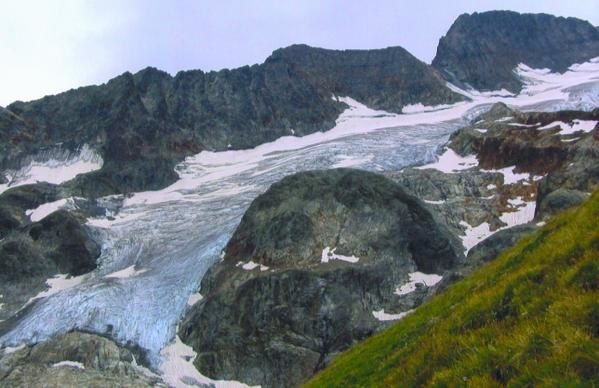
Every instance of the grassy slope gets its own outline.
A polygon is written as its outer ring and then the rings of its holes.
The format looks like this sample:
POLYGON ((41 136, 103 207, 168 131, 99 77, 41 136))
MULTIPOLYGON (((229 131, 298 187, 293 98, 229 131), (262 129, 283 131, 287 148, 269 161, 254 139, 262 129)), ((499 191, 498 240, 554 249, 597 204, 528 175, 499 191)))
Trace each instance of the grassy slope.
POLYGON ((345 352, 306 385, 311 386, 461 386, 536 385, 599 386, 599 190, 581 207, 557 216, 537 233, 521 241, 514 247, 467 278, 454 284, 447 290, 392 327, 345 352))

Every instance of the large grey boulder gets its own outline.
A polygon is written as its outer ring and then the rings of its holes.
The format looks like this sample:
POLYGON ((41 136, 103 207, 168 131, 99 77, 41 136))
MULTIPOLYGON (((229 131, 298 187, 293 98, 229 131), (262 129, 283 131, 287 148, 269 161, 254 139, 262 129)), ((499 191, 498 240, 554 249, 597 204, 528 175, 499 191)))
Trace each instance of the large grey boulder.
POLYGON ((77 178, 74 184, 80 196, 93 196, 161 188, 178 179, 173 167, 186 156, 205 150, 239 149, 253 147, 282 136, 303 135, 332 128, 337 117, 348 106, 332 97, 349 96, 372 107, 399 113, 406 104, 420 103, 431 105, 456 102, 465 98, 448 89, 439 73, 400 47, 371 50, 329 50, 300 45, 277 50, 262 64, 209 72, 197 70, 179 72, 174 76, 154 68, 147 68, 135 74, 125 73, 101 85, 84 87, 30 102, 15 102, 0 111, 0 169, 20 167, 24 159, 42 150, 50 150, 59 144, 62 150, 74 150, 86 143, 101 154, 104 164, 100 170, 77 178))
POLYGON ((379 175, 355 170, 336 170, 307 172, 284 178, 253 202, 227 246, 224 260, 213 267, 203 279, 201 293, 206 297, 194 306, 180 326, 180 336, 199 353, 195 363, 201 372, 213 378, 237 380, 266 387, 299 385, 346 348, 387 325, 372 314, 384 308, 386 313, 398 313, 409 310, 421 302, 426 294, 427 286, 405 296, 394 295, 395 289, 408 281, 408 272, 443 273, 461 261, 461 248, 444 227, 440 226, 421 201, 405 192, 400 186, 379 175), (327 255, 326 247, 338 249, 333 253, 345 256, 346 262, 327 255))

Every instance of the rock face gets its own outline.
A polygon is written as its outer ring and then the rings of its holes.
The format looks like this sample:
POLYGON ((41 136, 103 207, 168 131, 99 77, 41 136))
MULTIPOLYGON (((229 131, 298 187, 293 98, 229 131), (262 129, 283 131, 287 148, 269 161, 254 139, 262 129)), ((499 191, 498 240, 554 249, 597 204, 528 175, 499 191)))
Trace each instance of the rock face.
POLYGON ((573 18, 557 17, 545 14, 521 14, 509 11, 492 11, 488 12, 461 15, 453 24, 445 36, 441 38, 432 65, 443 73, 448 80, 461 86, 469 86, 479 90, 496 90, 504 88, 517 93, 521 88, 521 83, 512 71, 521 62, 533 68, 548 68, 554 71, 563 72, 572 64, 586 61, 599 55, 599 30, 586 21, 573 18))
MULTIPOLYGON (((42 184, 21 186, 9 190, 0 195, 0 288, 1 302, 4 306, 0 311, 0 319, 5 319, 21 308, 28 299, 46 288, 46 280, 58 274, 77 276, 91 271, 96 268, 96 261, 100 254, 100 248, 84 224, 84 220, 78 214, 64 210, 58 210, 35 222, 31 222, 25 211, 29 209, 33 209, 42 204, 56 200, 62 194, 56 185, 42 184)), ((0 323, 1 332, 3 323, 0 323)))
POLYGON ((76 332, 72 332, 53 339, 47 342, 18 350, 0 357, 0 385, 7 387, 40 386, 59 387, 91 386, 96 387, 116 386, 137 387, 165 386, 158 376, 154 375, 146 369, 137 366, 134 354, 127 349, 119 347, 113 342, 105 338, 90 334, 76 332))
POLYGON ((293 71, 303 76, 319 89, 338 96, 350 96, 372 108, 401 114, 403 105, 419 103, 434 105, 460 101, 462 97, 453 93, 444 86, 444 81, 438 73, 400 47, 372 50, 329 50, 300 45, 296 45, 277 50, 266 61, 267 65, 282 63, 288 64, 293 71))
POLYGON ((449 147, 462 156, 475 154, 481 167, 487 169, 498 169, 515 165, 517 172, 526 172, 546 177, 538 182, 536 218, 548 217, 565 208, 579 204, 599 185, 599 108, 591 112, 577 111, 542 112, 520 112, 511 110, 503 104, 496 104, 488 113, 475 119, 476 123, 457 131, 451 135, 449 147), (570 130, 585 121, 586 130, 570 130))
POLYGON ((419 200, 405 193, 400 186, 381 176, 355 170, 342 169, 301 173, 281 180, 253 202, 227 246, 224 260, 213 267, 203 279, 201 293, 206 297, 195 305, 180 326, 180 337, 198 352, 196 365, 203 374, 220 379, 232 379, 268 387, 298 385, 327 364, 331 358, 354 343, 370 335, 386 324, 374 318, 373 311, 384 309, 388 313, 407 311, 422 301, 426 293, 426 287, 405 296, 394 295, 394 289, 407 282, 409 272, 441 273, 457 264, 462 256, 456 243, 419 200), (327 256, 327 247, 337 249, 327 256))
POLYGON ((437 170, 408 168, 399 172, 384 173, 387 177, 402 186, 404 190, 424 201, 438 221, 443 224, 455 235, 462 235, 464 227, 460 223, 464 221, 471 225, 477 225, 487 221, 493 229, 504 226, 500 219, 501 211, 511 190, 508 186, 503 185, 502 174, 477 171, 464 171, 454 174, 448 174, 437 170))
POLYGON ((63 148, 74 149, 85 143, 98 150, 105 161, 102 169, 78 179, 76 186, 82 196, 96 196, 119 192, 139 191, 163 187, 175 180, 174 165, 185 157, 203 150, 217 150, 249 148, 290 134, 303 135, 333 127, 338 116, 347 106, 331 97, 348 95, 373 107, 400 113, 404 105, 414 103, 432 104, 456 102, 464 98, 448 90, 438 72, 399 47, 376 50, 333 51, 300 45, 277 50, 263 64, 207 73, 198 70, 179 72, 175 77, 153 68, 147 68, 135 74, 126 73, 111 80, 104 85, 84 87, 28 103, 16 102, 0 111, 0 169, 18 166, 22 158, 40 149, 53 147, 59 142, 63 148))

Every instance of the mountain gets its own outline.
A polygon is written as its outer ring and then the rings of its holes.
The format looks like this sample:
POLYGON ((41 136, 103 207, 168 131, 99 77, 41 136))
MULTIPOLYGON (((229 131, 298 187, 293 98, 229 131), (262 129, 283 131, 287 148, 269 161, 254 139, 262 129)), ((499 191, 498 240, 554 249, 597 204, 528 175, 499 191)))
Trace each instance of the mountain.
MULTIPOLYGON (((111 385, 153 386, 157 384, 211 386, 213 377, 266 386, 298 386, 332 363, 318 379, 332 384, 461 385, 485 386, 504 383, 537 385, 563 377, 583 384, 596 379, 597 195, 577 213, 550 218, 587 200, 599 186, 599 114, 596 83, 599 62, 584 64, 568 79, 537 73, 536 85, 549 91, 504 98, 464 91, 454 94, 439 70, 421 62, 401 48, 336 51, 297 45, 275 51, 263 64, 216 72, 186 71, 173 76, 153 68, 121 75, 103 85, 86 87, 31 102, 15 102, 0 112, 0 385, 111 385), (467 103, 436 107, 411 106, 410 114, 398 114, 406 104, 444 104, 468 99, 467 103), (382 337, 367 339, 402 320, 382 337), (245 149, 260 144, 256 149, 238 152, 202 152, 245 149), (298 137, 337 126, 332 132, 298 137), (139 367, 139 361, 161 377, 139 367)), ((567 45, 562 33, 546 43, 544 35, 511 37, 517 44, 539 46, 532 59, 550 58, 541 48, 567 45)), ((499 66, 510 52, 497 53, 507 35, 490 35, 483 52, 499 66)), ((489 26, 467 27, 468 35, 489 26)), ((494 23, 501 25, 505 13, 498 12, 494 23)), ((457 67, 472 66, 465 57, 457 67)), ((584 28, 577 39, 585 42, 584 28)))
POLYGON ((450 82, 479 90, 498 90, 504 88, 513 92, 519 92, 522 84, 513 71, 522 62, 532 68, 547 68, 557 72, 565 72, 571 64, 584 62, 599 55, 599 30, 586 21, 574 18, 566 18, 543 14, 521 14, 509 11, 491 11, 482 13, 464 14, 458 17, 445 36, 440 39, 436 55, 432 63, 450 82))
POLYGON ((332 128, 336 119, 347 106, 332 97, 349 95, 372 107, 400 113, 404 105, 419 103, 430 105, 460 101, 464 97, 449 90, 438 73, 400 47, 372 50, 328 50, 297 45, 275 51, 263 64, 207 73, 198 70, 179 72, 175 77, 153 68, 147 68, 135 74, 125 73, 102 85, 85 87, 27 103, 15 102, 0 112, 0 168, 16 168, 24 158, 41 149, 51 149, 58 144, 71 150, 86 144, 99 151, 104 161, 102 169, 80 179, 76 186, 82 195, 100 195, 160 188, 175 180, 174 165, 185 157, 201 151, 250 148, 283 136, 294 135, 299 136, 332 128))
POLYGON ((578 208, 558 216, 535 234, 525 239, 471 276, 451 286, 443 293, 392 327, 344 353, 309 383, 308 387, 331 386, 498 386, 503 385, 526 386, 592 386, 599 378, 599 302, 599 233, 599 191, 578 208))

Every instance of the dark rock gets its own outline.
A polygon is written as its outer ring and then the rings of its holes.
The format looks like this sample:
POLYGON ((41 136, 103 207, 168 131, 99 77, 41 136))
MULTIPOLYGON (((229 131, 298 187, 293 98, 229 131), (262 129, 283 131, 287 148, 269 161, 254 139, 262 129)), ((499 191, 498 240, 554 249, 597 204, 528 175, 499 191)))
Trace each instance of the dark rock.
MULTIPOLYGON (((29 298, 46 289, 46 280, 58 274, 77 276, 91 271, 96 268, 96 261, 100 254, 100 247, 84 224, 86 215, 82 210, 73 211, 59 210, 50 214, 38 222, 31 222, 25 211, 29 209, 33 209, 44 203, 57 200, 64 194, 61 189, 54 185, 41 183, 33 185, 21 186, 7 190, 0 197, 0 291, 3 307, 0 311, 0 320, 6 319, 22 308, 29 298)), ((102 210, 95 203, 77 199, 73 202, 84 208, 88 214, 102 210)))
POLYGON ((301 173, 283 179, 253 202, 227 246, 224 260, 211 268, 203 280, 201 292, 206 297, 195 306, 181 324, 180 337, 199 352, 196 365, 202 373, 217 379, 230 379, 266 386, 298 386, 343 350, 386 325, 373 317, 373 310, 406 311, 422 301, 426 286, 404 298, 393 294, 394 289, 408 280, 408 273, 416 270, 440 273, 460 262, 461 247, 454 249, 452 237, 434 218, 420 201, 404 192, 402 188, 384 177, 355 170, 342 169, 301 173), (360 257, 356 263, 335 260, 321 263, 323 248, 338 247, 337 254, 360 257), (262 266, 250 271, 239 266, 250 261, 262 266))
POLYGON ((49 277, 53 274, 57 273, 56 264, 49 258, 44 256, 40 250, 31 239, 18 235, 5 238, 0 244, 0 278, 3 282, 18 282, 24 279, 41 276, 49 277))
POLYGON ((521 82, 512 71, 521 62, 533 68, 548 68, 554 71, 563 72, 571 65, 599 56, 599 30, 587 22, 579 19, 558 17, 545 14, 521 14, 509 11, 491 11, 487 12, 461 15, 453 24, 445 36, 441 38, 432 65, 443 73, 449 81, 462 86, 470 86, 479 90, 496 90, 504 88, 517 93, 521 88, 521 82))
POLYGON ((17 281, 27 277, 40 276, 50 277, 58 272, 75 276, 89 272, 96 267, 96 260, 100 253, 100 248, 75 216, 66 211, 60 210, 51 214, 39 222, 29 225, 20 233, 13 233, 0 242, 0 279, 6 282, 17 281))
POLYGON ((42 245, 45 249, 47 256, 53 260, 56 264, 60 273, 66 273, 75 276, 83 274, 95 269, 96 265, 96 260, 100 254, 100 247, 91 237, 88 231, 74 215, 62 209, 51 214, 40 221, 29 226, 28 231, 29 235, 37 244, 42 245))
POLYGON ((5 206, 15 207, 21 209, 33 209, 44 203, 52 202, 59 199, 60 192, 59 188, 55 185, 47 183, 38 183, 36 184, 19 186, 9 189, 1 194, 0 195, 0 203, 5 206))
POLYGON ((23 211, 19 209, 14 207, 1 204, 0 207, 0 239, 6 237, 9 233, 11 231, 16 229, 20 226, 27 222, 26 216, 23 211))
POLYGON ((467 267, 475 269, 480 267, 484 263, 494 260, 502 252, 513 246, 522 238, 536 231, 538 228, 533 225, 526 224, 524 225, 520 225, 499 231, 484 240, 472 248, 468 253, 467 259, 465 263, 467 267))

